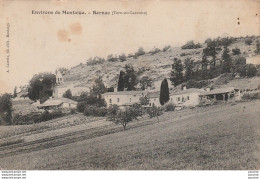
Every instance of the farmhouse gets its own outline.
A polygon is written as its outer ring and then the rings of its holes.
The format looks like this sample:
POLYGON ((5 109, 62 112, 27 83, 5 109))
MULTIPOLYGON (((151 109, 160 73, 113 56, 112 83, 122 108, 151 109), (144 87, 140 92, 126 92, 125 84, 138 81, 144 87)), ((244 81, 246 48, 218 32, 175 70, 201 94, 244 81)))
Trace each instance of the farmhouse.
POLYGON ((155 106, 159 107, 157 106, 161 106, 159 99, 160 93, 161 92, 158 91, 154 92, 150 92, 148 93, 149 101, 149 105, 148 106, 150 107, 155 106))
POLYGON ((103 94, 102 96, 105 101, 106 101, 108 107, 115 104, 121 106, 126 106, 131 105, 135 103, 139 103, 139 101, 140 97, 145 96, 147 93, 147 91, 120 91, 116 92, 108 92, 103 94))
POLYGON ((205 90, 194 88, 185 89, 187 88, 185 87, 184 86, 183 90, 179 91, 170 91, 170 97, 169 102, 170 102, 178 106, 195 106, 199 104, 200 102, 200 96, 204 91, 205 90))
POLYGON ((204 98, 217 100, 228 101, 232 99, 236 100, 240 100, 241 99, 240 90, 233 87, 227 87, 229 88, 225 88, 215 89, 210 91, 206 91, 200 95, 201 101, 204 98))
POLYGON ((62 108, 70 108, 68 109, 76 108, 77 104, 77 102, 66 98, 59 98, 55 99, 49 99, 43 103, 41 104, 38 103, 37 106, 38 109, 42 109, 46 110, 62 108))

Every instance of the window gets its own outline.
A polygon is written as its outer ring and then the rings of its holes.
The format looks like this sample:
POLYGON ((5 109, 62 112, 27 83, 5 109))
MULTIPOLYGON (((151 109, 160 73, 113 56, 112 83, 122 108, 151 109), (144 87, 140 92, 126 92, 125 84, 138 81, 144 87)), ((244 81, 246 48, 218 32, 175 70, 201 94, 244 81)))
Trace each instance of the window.
POLYGON ((182 96, 182 102, 184 102, 184 98, 182 96))
POLYGON ((180 101, 180 97, 178 97, 178 101, 180 101))
POLYGON ((151 103, 149 103, 149 106, 151 106, 151 103))
POLYGON ((112 99, 109 99, 109 103, 112 103, 112 99))
POLYGON ((130 97, 130 101, 131 103, 131 99, 130 97))
POLYGON ((119 98, 117 98, 117 102, 119 102, 119 98))
POLYGON ((187 96, 187 100, 189 100, 189 96, 187 96))

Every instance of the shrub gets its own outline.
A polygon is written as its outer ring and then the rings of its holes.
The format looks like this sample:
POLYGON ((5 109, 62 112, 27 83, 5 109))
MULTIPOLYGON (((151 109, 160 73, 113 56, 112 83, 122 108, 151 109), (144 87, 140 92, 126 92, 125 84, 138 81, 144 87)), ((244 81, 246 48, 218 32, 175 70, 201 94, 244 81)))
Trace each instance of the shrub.
POLYGON ((164 108, 166 112, 170 111, 174 111, 175 107, 176 106, 172 103, 168 103, 164 105, 164 108))
POLYGON ((161 51, 159 50, 161 49, 156 48, 152 50, 149 52, 153 55, 161 51))
POLYGON ((188 42, 180 48, 185 49, 195 49, 200 48, 203 46, 199 43, 195 44, 194 41, 188 41, 188 42))
POLYGON ((107 115, 107 109, 104 107, 88 106, 87 105, 84 111, 84 115, 87 116, 94 116, 103 117, 107 115))
POLYGON ((96 110, 95 113, 96 116, 103 117, 107 115, 107 108, 105 107, 99 107, 94 110, 96 110))
POLYGON ((253 39, 246 39, 245 42, 246 45, 251 45, 253 41, 251 40, 253 39))
POLYGON ((237 55, 241 54, 241 52, 239 48, 234 48, 236 49, 232 49, 232 51, 233 55, 237 55))
POLYGON ((246 75, 249 77, 253 77, 257 75, 257 69, 255 65, 251 64, 247 64, 246 67, 246 75))
POLYGON ((123 52, 123 54, 119 55, 119 60, 122 62, 126 61, 126 56, 123 52))
POLYGON ((70 89, 68 89, 63 95, 64 99, 65 98, 71 99, 72 98, 72 94, 70 89))
POLYGON ((107 114, 110 118, 111 115, 111 117, 116 115, 119 110, 120 110, 118 105, 110 105, 107 110, 107 114))
POLYGON ((253 100, 260 99, 260 94, 257 92, 253 92, 255 93, 247 93, 243 94, 242 99, 243 100, 253 100))
POLYGON ((165 46, 162 51, 164 52, 168 51, 169 48, 170 50, 171 46, 169 45, 167 46, 165 46))
POLYGON ((111 54, 107 56, 107 61, 112 62, 116 62, 118 59, 116 55, 114 57, 113 54, 111 54))
POLYGON ((92 59, 93 58, 89 58, 86 64, 88 65, 92 65, 103 64, 105 61, 105 59, 100 57, 95 57, 92 59))
POLYGON ((76 109, 71 109, 70 112, 70 114, 75 114, 76 113, 76 109))
POLYGON ((138 58, 137 57, 145 54, 145 52, 143 48, 141 46, 136 53, 135 52, 134 58, 138 58))
POLYGON ((86 106, 84 110, 84 116, 90 116, 94 114, 95 112, 95 107, 91 106, 86 106))
POLYGON ((87 105, 87 102, 85 101, 80 101, 82 102, 78 102, 77 107, 77 111, 82 113, 82 111, 83 113, 87 105))

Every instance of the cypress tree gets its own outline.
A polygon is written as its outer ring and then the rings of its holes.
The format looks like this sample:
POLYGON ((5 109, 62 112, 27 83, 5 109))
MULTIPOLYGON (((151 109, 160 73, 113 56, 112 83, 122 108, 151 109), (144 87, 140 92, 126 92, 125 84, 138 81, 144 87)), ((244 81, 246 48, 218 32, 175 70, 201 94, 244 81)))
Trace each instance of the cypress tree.
POLYGON ((168 82, 166 78, 162 81, 161 85, 160 94, 160 98, 159 98, 161 106, 162 105, 163 105, 169 101, 169 91, 168 82))
POLYGON ((117 90, 120 91, 124 91, 124 73, 125 72, 121 71, 120 72, 118 83, 118 87, 117 90))

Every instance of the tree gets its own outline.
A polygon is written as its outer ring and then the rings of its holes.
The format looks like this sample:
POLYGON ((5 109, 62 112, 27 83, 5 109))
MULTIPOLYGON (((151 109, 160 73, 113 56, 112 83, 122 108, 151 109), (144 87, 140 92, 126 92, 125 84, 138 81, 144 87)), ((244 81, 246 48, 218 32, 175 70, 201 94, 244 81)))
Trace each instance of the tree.
POLYGON ((169 101, 169 91, 167 79, 164 79, 161 84, 160 95, 159 101, 160 99, 160 104, 163 105, 169 101))
POLYGON ((139 98, 140 102, 140 104, 145 106, 149 104, 150 100, 149 96, 145 95, 145 96, 139 98))
POLYGON ((17 97, 17 87, 15 85, 13 96, 12 95, 13 98, 17 97))
POLYGON ((104 84, 101 77, 97 77, 99 78, 95 79, 95 82, 93 86, 92 87, 91 92, 93 95, 97 95, 99 96, 104 93, 107 92, 107 89, 104 84))
POLYGON ((0 123, 1 121, 5 123, 10 124, 12 123, 12 104, 11 95, 6 93, 4 95, 0 96, 0 123))
POLYGON ((230 73, 231 71, 232 63, 231 58, 229 54, 229 49, 226 47, 225 47, 222 55, 223 63, 222 72, 225 73, 230 73))
POLYGON ((182 83, 183 81, 183 76, 182 72, 183 70, 183 66, 181 60, 180 60, 176 58, 174 58, 173 61, 171 74, 171 78, 170 79, 173 84, 174 82, 175 87, 176 86, 182 83))
POLYGON ((252 77, 256 76, 257 72, 257 67, 256 69, 255 65, 251 64, 247 64, 246 67, 246 74, 248 77, 252 77))
POLYGON ((35 101, 39 99, 41 99, 52 96, 53 88, 56 82, 56 76, 50 73, 39 73, 41 74, 34 75, 32 79, 30 80, 28 90, 28 95, 30 99, 35 101))
POLYGON ((140 83, 142 91, 143 90, 147 89, 147 88, 152 86, 152 79, 150 77, 146 76, 142 77, 143 78, 139 81, 140 83))
POLYGON ((253 41, 251 40, 253 39, 249 39, 249 38, 245 40, 245 44, 247 45, 251 45, 253 41))
POLYGON ((120 91, 124 91, 125 82, 124 81, 124 72, 122 71, 120 71, 120 73, 118 81, 118 86, 117 90, 120 91))
POLYGON ((132 112, 128 109, 124 110, 125 111, 120 110, 119 106, 117 105, 111 105, 111 107, 110 105, 108 109, 107 120, 110 121, 111 121, 116 124, 121 124, 123 126, 124 130, 126 129, 126 125, 134 119, 134 116, 132 116, 132 112))
POLYGON ((111 54, 107 56, 107 60, 110 62, 116 62, 118 58, 117 59, 117 55, 113 56, 113 54, 111 54))
POLYGON ((70 89, 68 89, 63 95, 64 99, 65 98, 71 99, 72 98, 72 94, 70 89))
POLYGON ((159 107, 153 106, 149 109, 148 108, 148 112, 147 110, 149 117, 149 118, 153 118, 156 117, 159 123, 159 117, 157 117, 163 114, 163 113, 160 109, 159 107))
POLYGON ((126 61, 126 56, 123 52, 123 54, 119 55, 119 60, 122 62, 126 61))
POLYGON ((237 48, 233 49, 232 50, 233 55, 237 55, 241 54, 241 53, 240 49, 236 47, 237 48))
POLYGON ((143 118, 142 115, 144 114, 143 110, 143 106, 142 108, 141 104, 136 103, 134 104, 128 108, 126 109, 130 111, 129 112, 133 119, 138 120, 138 118, 139 116, 143 118))
POLYGON ((256 45, 256 53, 259 54, 260 54, 260 44, 259 40, 257 40, 256 45))
POLYGON ((185 59, 184 63, 185 71, 185 80, 188 81, 193 78, 193 72, 194 64, 194 60, 191 60, 190 58, 186 58, 188 59, 185 59))
POLYGON ((207 73, 208 61, 206 55, 203 54, 201 63, 202 69, 202 79, 206 79, 207 77, 207 73))
POLYGON ((216 68, 216 56, 221 49, 220 47, 220 43, 219 40, 215 39, 216 40, 208 40, 207 45, 207 47, 203 49, 203 55, 206 59, 209 55, 210 56, 212 57, 213 69, 214 71, 216 68))
POLYGON ((138 82, 137 77, 137 75, 132 65, 128 64, 126 64, 124 68, 125 68, 125 73, 124 78, 125 88, 127 88, 127 91, 131 91, 135 90, 135 86, 136 86, 138 82))

